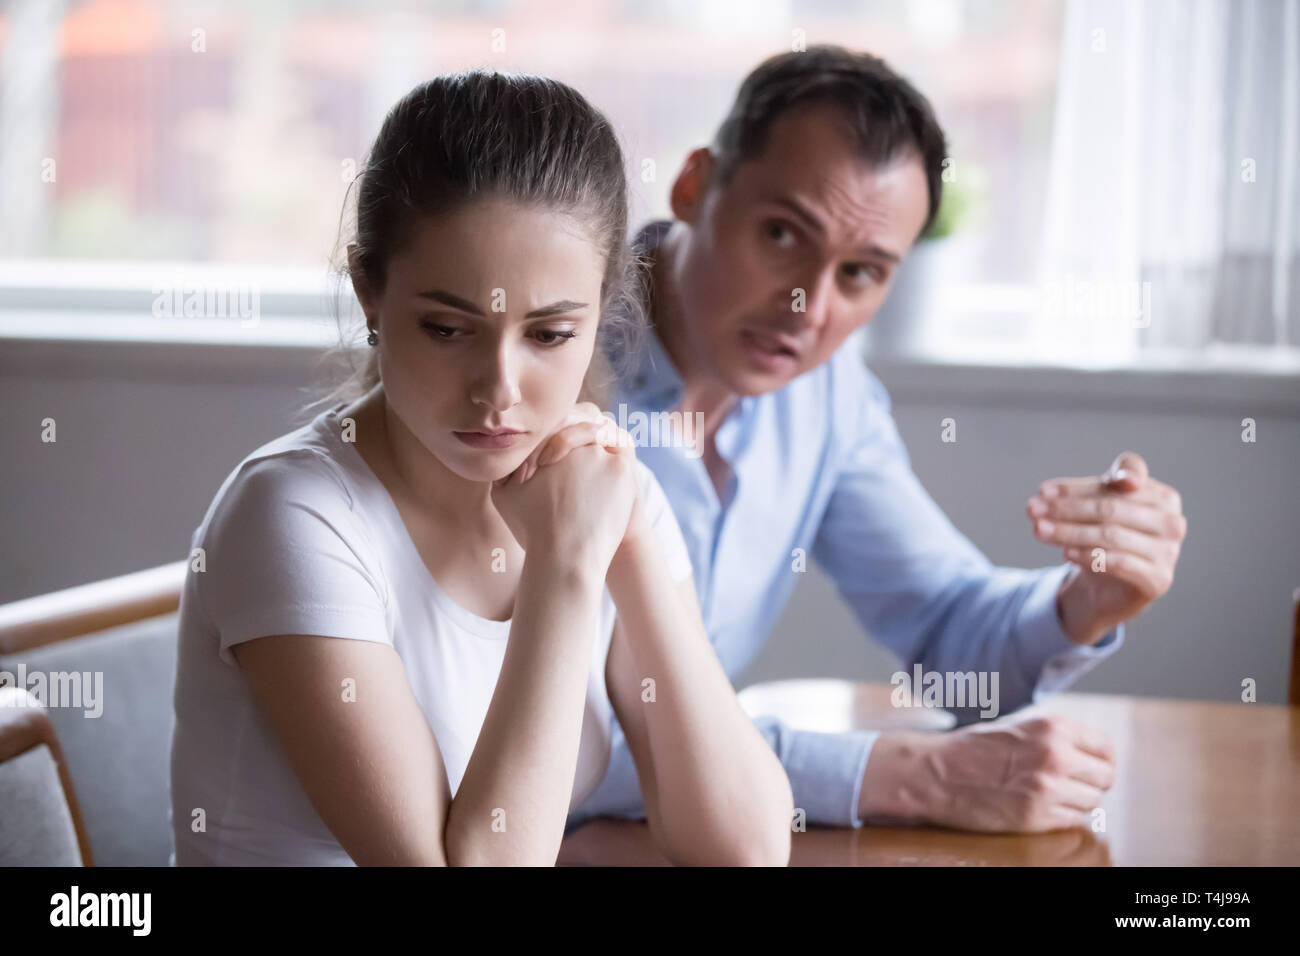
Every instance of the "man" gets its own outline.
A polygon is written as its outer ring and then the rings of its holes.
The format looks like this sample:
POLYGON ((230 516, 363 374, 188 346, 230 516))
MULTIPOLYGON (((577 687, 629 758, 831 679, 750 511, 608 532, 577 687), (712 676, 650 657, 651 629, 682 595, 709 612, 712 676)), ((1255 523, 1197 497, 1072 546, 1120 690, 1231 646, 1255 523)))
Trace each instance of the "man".
MULTIPOLYGON (((652 334, 638 372, 624 380, 615 401, 631 411, 703 413, 703 440, 695 448, 641 447, 637 455, 654 470, 674 508, 690 549, 704 620, 722 664, 733 680, 758 653, 797 581, 796 556, 810 553, 831 576, 869 634, 925 672, 996 672, 1003 714, 1032 702, 1038 693, 1062 689, 1123 644, 1123 624, 1168 590, 1186 527, 1177 491, 1151 477, 1141 456, 1126 452, 1101 476, 1045 481, 1026 507, 1038 541, 1062 547, 1067 564, 1035 571, 995 568, 945 517, 914 477, 884 389, 845 340, 880 308, 900 261, 934 217, 940 196, 945 140, 926 100, 878 59, 834 46, 769 58, 746 79, 711 148, 691 152, 671 189, 672 222, 650 223, 637 240, 652 262, 652 334), (1105 570, 1092 570, 1101 548, 1105 570)), ((864 822, 920 822, 978 831, 1040 831, 1079 824, 1114 780, 1114 751, 1102 732, 1063 720, 983 722, 971 708, 957 712, 962 728, 946 734, 798 732, 769 717, 757 721, 788 771, 796 800, 810 823, 859 826, 864 822)), ((618 731, 609 772, 572 822, 596 813, 642 817, 635 767, 618 731)))

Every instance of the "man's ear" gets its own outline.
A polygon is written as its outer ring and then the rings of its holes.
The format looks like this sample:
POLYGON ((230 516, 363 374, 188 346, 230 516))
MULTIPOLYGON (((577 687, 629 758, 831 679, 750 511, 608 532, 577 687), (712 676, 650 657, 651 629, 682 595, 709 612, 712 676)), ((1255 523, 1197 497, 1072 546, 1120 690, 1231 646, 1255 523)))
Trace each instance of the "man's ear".
POLYGON ((366 317, 367 325, 373 328, 377 327, 377 312, 374 300, 374 294, 361 263, 358 248, 355 243, 348 243, 347 250, 348 269, 354 291, 366 317))
POLYGON ((711 151, 706 147, 698 147, 689 154, 675 180, 670 192, 670 207, 674 218, 687 223, 693 224, 698 216, 702 205, 703 198, 712 180, 716 164, 711 151))

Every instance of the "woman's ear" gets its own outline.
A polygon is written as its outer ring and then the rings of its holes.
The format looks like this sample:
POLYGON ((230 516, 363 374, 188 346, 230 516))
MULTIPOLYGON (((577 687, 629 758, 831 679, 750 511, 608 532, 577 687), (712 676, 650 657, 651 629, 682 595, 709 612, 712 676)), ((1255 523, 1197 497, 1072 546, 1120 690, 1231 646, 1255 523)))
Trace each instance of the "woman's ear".
POLYGON ((348 270, 354 291, 366 317, 367 325, 373 328, 377 328, 378 322, 377 310, 373 292, 360 259, 359 249, 355 243, 349 243, 347 247, 348 270))

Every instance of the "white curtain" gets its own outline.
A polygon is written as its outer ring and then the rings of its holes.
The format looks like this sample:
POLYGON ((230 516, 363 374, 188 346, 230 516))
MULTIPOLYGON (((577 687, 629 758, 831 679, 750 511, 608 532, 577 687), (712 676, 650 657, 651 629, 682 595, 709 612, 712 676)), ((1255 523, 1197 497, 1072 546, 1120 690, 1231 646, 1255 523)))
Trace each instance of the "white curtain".
POLYGON ((1042 351, 1105 361, 1132 358, 1141 347, 1206 349, 1217 344, 1300 347, 1300 0, 1070 0, 1066 11, 1040 274, 1043 300, 1033 328, 1042 351))

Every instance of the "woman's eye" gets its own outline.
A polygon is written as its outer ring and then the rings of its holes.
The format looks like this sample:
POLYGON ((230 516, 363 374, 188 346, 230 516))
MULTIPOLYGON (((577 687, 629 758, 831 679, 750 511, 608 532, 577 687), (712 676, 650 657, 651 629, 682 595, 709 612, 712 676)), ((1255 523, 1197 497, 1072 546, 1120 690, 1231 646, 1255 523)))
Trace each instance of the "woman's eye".
POLYGON ((540 344, 552 346, 562 344, 563 342, 576 336, 576 332, 571 331, 553 330, 544 329, 537 330, 534 334, 540 344))
POLYGON ((459 330, 455 328, 430 322, 423 322, 422 326, 430 336, 436 340, 444 341, 452 339, 459 330))

